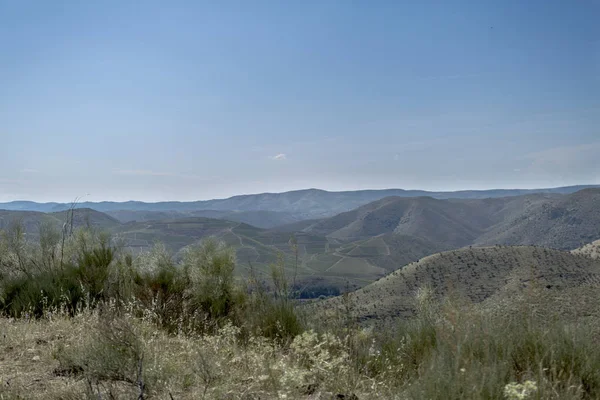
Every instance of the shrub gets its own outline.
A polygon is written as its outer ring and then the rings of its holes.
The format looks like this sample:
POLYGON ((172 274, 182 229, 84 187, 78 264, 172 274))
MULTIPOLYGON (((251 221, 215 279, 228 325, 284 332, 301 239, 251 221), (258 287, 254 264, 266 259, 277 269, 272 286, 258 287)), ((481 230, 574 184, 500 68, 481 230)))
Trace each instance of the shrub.
POLYGON ((190 282, 183 268, 178 267, 173 261, 171 256, 163 244, 156 244, 149 252, 141 255, 135 260, 134 271, 134 297, 140 304, 143 310, 150 311, 150 315, 154 322, 171 333, 179 331, 184 320, 192 317, 192 312, 186 306, 190 296, 187 292, 190 286, 190 282))
POLYGON ((246 290, 249 294, 244 312, 245 327, 251 332, 269 338, 284 342, 288 342, 304 331, 304 323, 299 314, 296 302, 289 290, 290 286, 285 271, 285 259, 280 255, 276 264, 271 265, 271 281, 273 290, 268 290, 265 284, 259 281, 252 270, 248 280, 246 290))
POLYGON ((212 319, 218 319, 230 315, 236 304, 238 288, 234 287, 235 252, 233 248, 229 247, 213 238, 208 238, 203 240, 197 245, 189 247, 184 256, 182 265, 189 279, 190 284, 189 293, 195 306, 207 314, 212 319))
POLYGON ((28 311, 34 316, 41 316, 45 309, 65 307, 72 313, 79 307, 103 301, 118 295, 119 286, 112 287, 110 278, 116 264, 120 262, 107 237, 88 230, 81 230, 64 242, 60 240, 52 227, 42 224, 40 230, 40 240, 37 246, 25 240, 22 228, 18 224, 3 234, 0 243, 2 273, 0 283, 0 304, 3 312, 16 317, 28 311))
POLYGON ((14 317, 18 317, 27 313, 35 317, 41 317, 45 311, 51 309, 66 308, 72 315, 78 306, 86 300, 86 295, 78 279, 78 268, 70 265, 59 271, 48 271, 40 273, 32 277, 22 276, 5 281, 1 301, 2 310, 7 314, 14 317))
MULTIPOLYGON (((61 375, 73 375, 80 376, 86 379, 88 383, 88 394, 94 395, 94 386, 102 382, 114 383, 122 382, 134 387, 139 394, 138 398, 144 398, 147 382, 144 371, 144 360, 145 346, 137 323, 130 318, 124 318, 114 317, 109 311, 94 315, 97 321, 89 326, 90 330, 87 335, 78 345, 69 347, 59 347, 54 355, 60 364, 55 373, 61 375)), ((110 386, 108 391, 112 392, 110 386)))

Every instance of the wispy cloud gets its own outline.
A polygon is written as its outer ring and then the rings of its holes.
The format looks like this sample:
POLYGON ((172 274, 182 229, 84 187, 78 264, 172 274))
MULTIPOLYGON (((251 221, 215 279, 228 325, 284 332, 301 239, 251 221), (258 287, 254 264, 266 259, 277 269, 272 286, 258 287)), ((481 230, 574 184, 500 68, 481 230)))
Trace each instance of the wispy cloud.
POLYGON ((420 81, 443 80, 449 80, 469 78, 474 77, 478 77, 484 75, 484 73, 468 73, 464 74, 444 75, 425 76, 421 77, 418 77, 414 80, 420 81))
POLYGON ((557 147, 534 152, 527 154, 525 157, 534 161, 532 162, 539 163, 569 164, 568 163, 579 160, 583 157, 592 156, 592 154, 595 158, 600 150, 600 142, 594 142, 596 143, 591 143, 567 146, 557 147))
POLYGON ((273 160, 278 161, 286 160, 287 158, 286 154, 282 153, 279 153, 279 154, 269 157, 273 160))
POLYGON ((165 177, 179 178, 194 179, 204 179, 208 180, 208 178, 206 177, 196 175, 167 172, 147 170, 135 169, 116 169, 112 172, 118 175, 137 176, 142 176, 165 177))
POLYGON ((529 161, 527 172, 537 174, 552 174, 556 176, 569 176, 573 175, 582 176, 597 176, 600 171, 600 157, 597 156, 600 154, 600 142, 591 143, 551 148, 527 154, 524 158, 529 161))
POLYGON ((22 183, 22 182, 18 180, 10 179, 0 178, 0 184, 7 185, 17 185, 22 183))
POLYGON ((25 168, 20 171, 23 173, 27 173, 34 174, 39 173, 39 170, 35 169, 27 168, 25 168))
POLYGON ((145 176, 172 176, 173 174, 165 172, 160 172, 148 170, 142 170, 122 169, 117 169, 119 170, 114 170, 115 173, 121 175, 145 176))

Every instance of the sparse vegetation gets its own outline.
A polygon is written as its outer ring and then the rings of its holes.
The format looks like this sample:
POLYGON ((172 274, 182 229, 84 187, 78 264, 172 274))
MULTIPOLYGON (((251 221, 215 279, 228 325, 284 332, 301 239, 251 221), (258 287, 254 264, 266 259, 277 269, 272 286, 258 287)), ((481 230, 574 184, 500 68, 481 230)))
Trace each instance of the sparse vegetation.
MULTIPOLYGON (((360 323, 355 313, 363 307, 350 292, 340 297, 342 304, 338 311, 323 312, 295 300, 295 289, 283 256, 272 267, 271 282, 263 282, 251 272, 244 282, 234 278, 235 255, 231 248, 212 238, 189 248, 179 263, 160 243, 149 252, 133 257, 121 249, 113 239, 92 230, 80 230, 64 237, 44 226, 35 245, 22 237, 22 230, 16 225, 2 235, 0 250, 2 308, 4 316, 0 321, 2 360, 0 371, 2 398, 174 398, 210 398, 435 399, 592 399, 600 397, 600 349, 594 345, 600 334, 600 318, 593 311, 580 319, 564 318, 564 313, 547 313, 543 279, 507 304, 489 299, 480 304, 451 291, 441 296, 431 285, 436 281, 415 280, 412 317, 376 325, 360 323)), ((474 248, 453 255, 470 262, 465 253, 480 254, 474 248)), ((555 293, 561 302, 568 290, 555 293)), ((595 288, 589 280, 578 284, 595 288)), ((552 254, 540 248, 536 255, 552 254)))

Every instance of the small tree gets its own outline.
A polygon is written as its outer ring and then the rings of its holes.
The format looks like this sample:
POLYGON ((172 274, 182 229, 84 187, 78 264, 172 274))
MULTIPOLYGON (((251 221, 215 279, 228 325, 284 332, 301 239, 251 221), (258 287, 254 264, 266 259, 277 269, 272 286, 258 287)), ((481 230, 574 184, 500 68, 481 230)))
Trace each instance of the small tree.
POLYGON ((232 311, 236 297, 234 281, 234 272, 236 260, 234 249, 213 238, 208 238, 203 240, 197 245, 188 248, 183 259, 183 266, 190 279, 192 293, 191 294, 197 306, 211 318, 218 318, 227 316, 232 311))

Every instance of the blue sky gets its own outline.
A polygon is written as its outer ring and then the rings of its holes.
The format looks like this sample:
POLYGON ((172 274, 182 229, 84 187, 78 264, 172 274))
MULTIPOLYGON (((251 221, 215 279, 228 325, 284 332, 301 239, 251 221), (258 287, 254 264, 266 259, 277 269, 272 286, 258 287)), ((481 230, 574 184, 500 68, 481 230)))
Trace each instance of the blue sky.
POLYGON ((600 2, 591 0, 497 1, 163 1, 0 1, 0 200, 66 201, 90 193, 86 200, 189 200, 314 187, 332 190, 393 187, 438 190, 557 186, 600 182, 600 23, 600 2))

